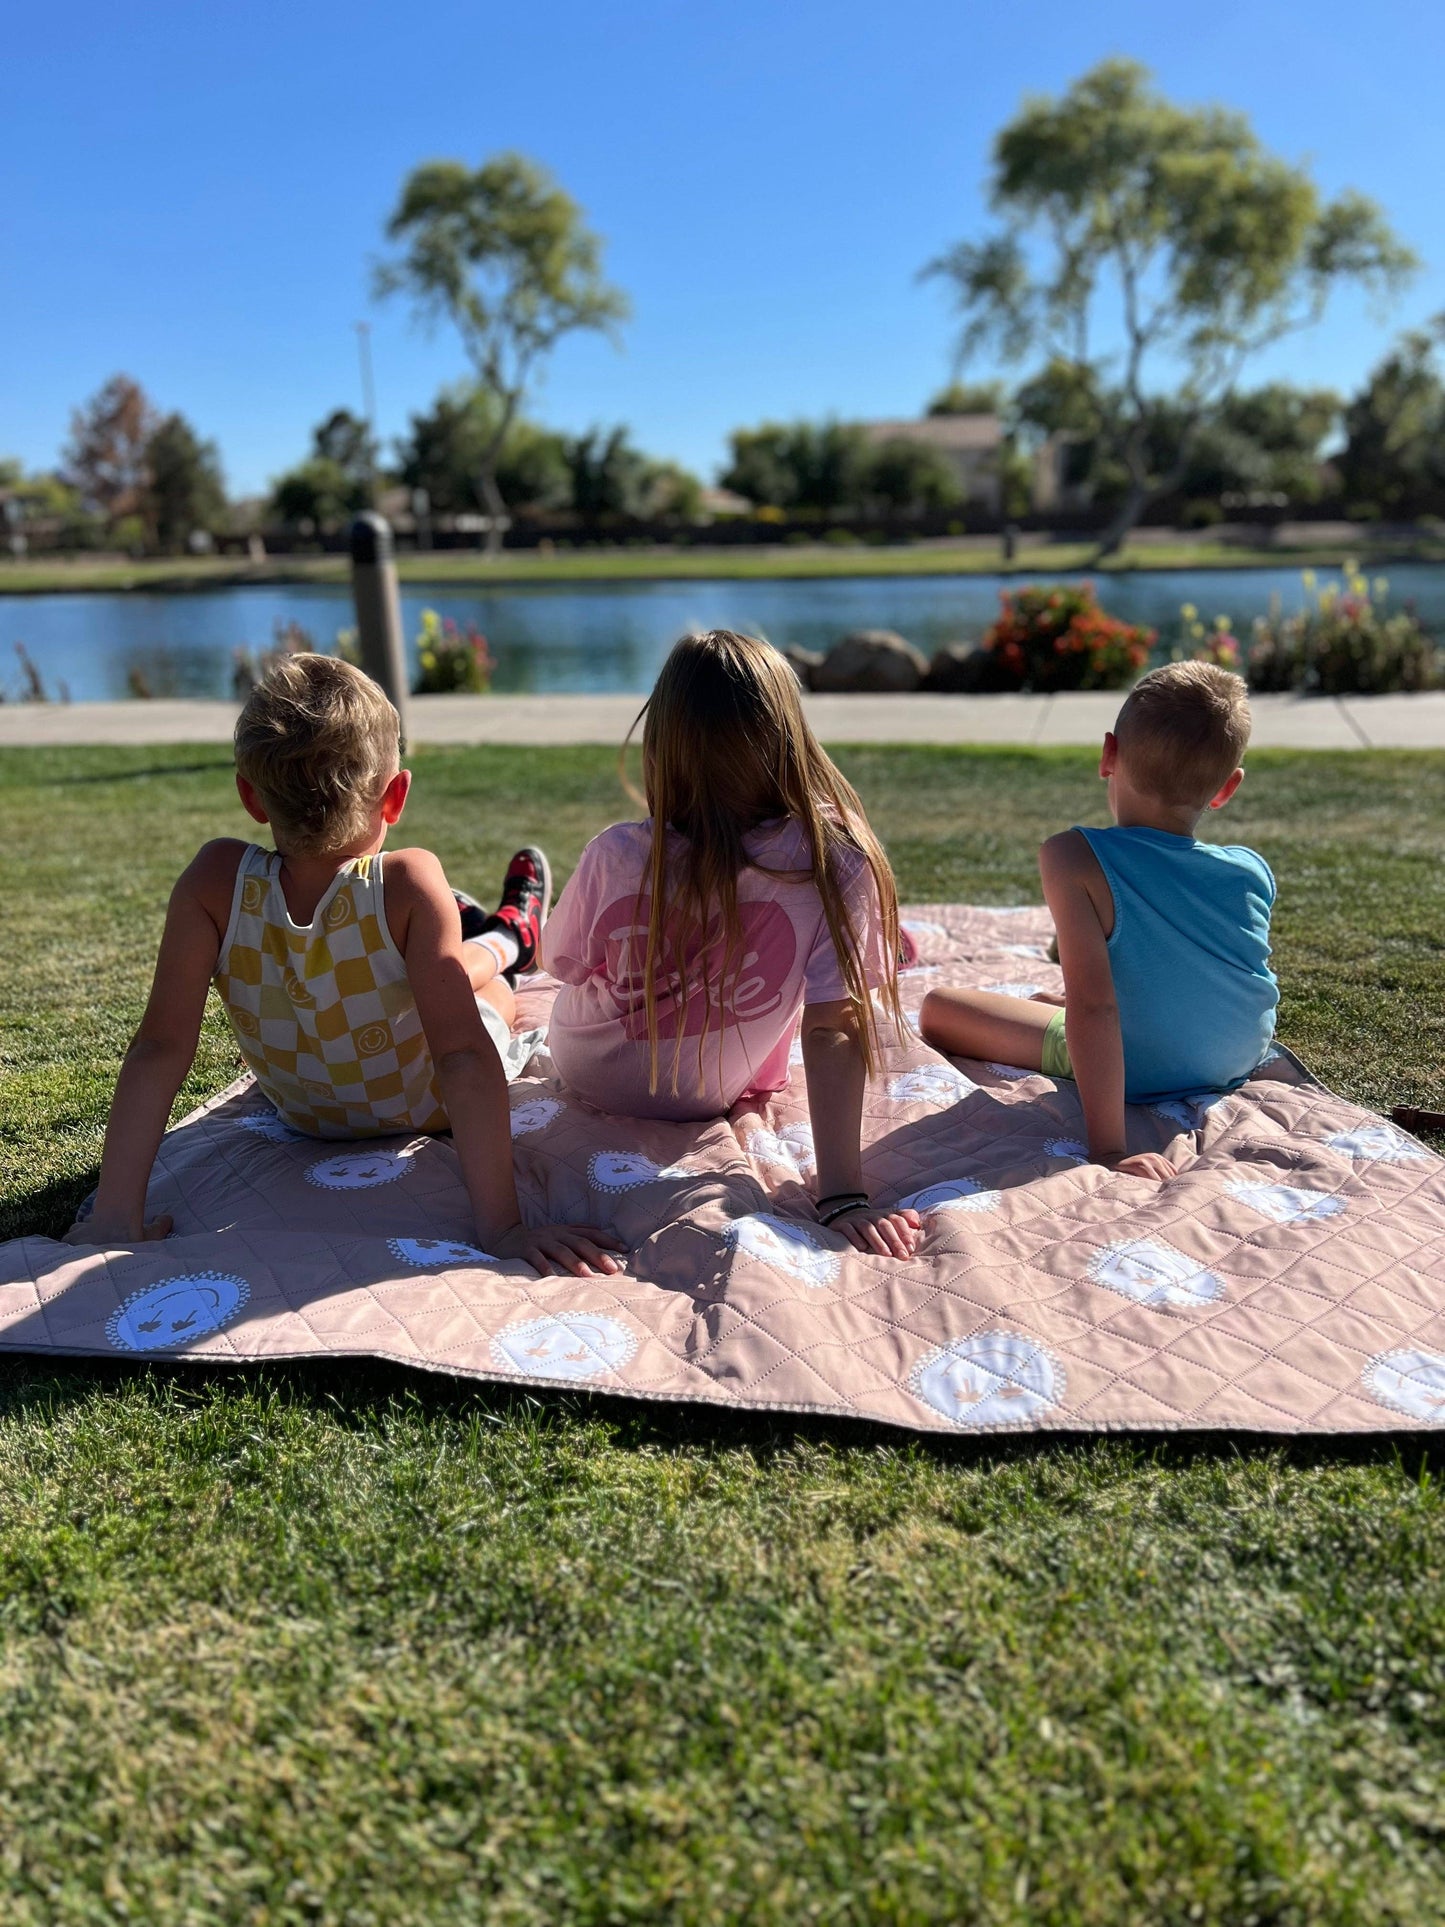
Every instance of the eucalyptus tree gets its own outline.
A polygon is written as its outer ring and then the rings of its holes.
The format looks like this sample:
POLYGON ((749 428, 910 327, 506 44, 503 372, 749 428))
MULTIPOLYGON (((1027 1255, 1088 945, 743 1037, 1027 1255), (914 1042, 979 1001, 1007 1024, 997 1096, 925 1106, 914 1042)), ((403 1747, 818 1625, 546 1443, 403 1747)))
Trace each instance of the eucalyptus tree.
POLYGON ((501 153, 472 169, 457 161, 430 161, 409 174, 385 232, 401 251, 377 269, 377 294, 407 293, 424 321, 449 320, 459 333, 478 386, 495 403, 491 432, 476 448, 478 490, 490 518, 488 550, 498 550, 506 505, 497 476, 499 457, 542 364, 563 336, 578 331, 613 332, 629 311, 626 297, 602 276, 600 240, 585 224, 580 208, 539 165, 517 153, 501 153))
POLYGON ((1184 108, 1162 97, 1139 64, 1115 58, 1098 65, 1057 98, 1030 98, 994 140, 989 194, 1001 227, 980 240, 960 242, 922 270, 950 283, 963 323, 958 346, 960 365, 984 349, 1010 365, 1037 356, 1093 432, 1112 445, 1128 479, 1117 513, 1101 539, 1099 554, 1115 552, 1153 498, 1174 488, 1186 471, 1194 438, 1228 401, 1251 357, 1320 319, 1331 293, 1344 283, 1362 284, 1378 297, 1393 292, 1416 264, 1372 201, 1352 191, 1324 201, 1307 171, 1265 150, 1245 117, 1220 107, 1184 108), (1178 387, 1178 435, 1166 466, 1150 458, 1150 372, 1162 362, 1178 387))

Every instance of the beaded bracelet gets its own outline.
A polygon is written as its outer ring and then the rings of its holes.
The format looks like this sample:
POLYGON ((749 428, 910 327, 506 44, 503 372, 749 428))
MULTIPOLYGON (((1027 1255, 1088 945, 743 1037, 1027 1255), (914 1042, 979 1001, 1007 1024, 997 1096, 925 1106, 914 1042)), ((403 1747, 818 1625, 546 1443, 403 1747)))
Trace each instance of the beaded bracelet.
POLYGON ((869 1194, 862 1192, 832 1194, 817 1201, 816 1209, 819 1220, 826 1227, 831 1225, 834 1220, 852 1210, 868 1207, 870 1201, 869 1194))

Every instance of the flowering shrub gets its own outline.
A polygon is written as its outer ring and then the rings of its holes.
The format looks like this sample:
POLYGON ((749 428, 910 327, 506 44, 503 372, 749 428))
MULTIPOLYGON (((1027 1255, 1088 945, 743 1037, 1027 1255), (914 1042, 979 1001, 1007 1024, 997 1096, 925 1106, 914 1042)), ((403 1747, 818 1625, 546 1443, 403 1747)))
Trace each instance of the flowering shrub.
POLYGON ((1157 632, 1110 617, 1098 604, 1093 583, 1052 587, 1030 586, 1000 593, 1001 613, 981 641, 987 656, 987 686, 999 689, 1028 688, 1036 692, 1084 689, 1112 689, 1126 686, 1145 667, 1157 632))
POLYGON ((1180 639, 1173 651, 1173 659, 1203 661, 1236 673, 1242 670, 1244 653, 1238 639, 1233 633, 1229 616, 1216 615, 1211 628, 1206 628, 1195 605, 1185 603, 1180 609, 1180 639))
POLYGON ((419 673, 413 694, 468 693, 487 693, 496 665, 484 634, 471 623, 464 630, 452 618, 441 619, 434 610, 424 610, 417 642, 419 673))
POLYGON ((1299 614, 1282 615, 1275 601, 1268 616, 1257 618, 1247 662, 1250 685, 1260 691, 1302 690, 1328 695, 1417 691, 1442 685, 1441 651, 1409 604, 1391 613, 1388 602, 1388 581, 1378 577, 1372 585, 1352 563, 1346 563, 1341 582, 1319 586, 1312 570, 1303 574, 1307 605, 1299 614))

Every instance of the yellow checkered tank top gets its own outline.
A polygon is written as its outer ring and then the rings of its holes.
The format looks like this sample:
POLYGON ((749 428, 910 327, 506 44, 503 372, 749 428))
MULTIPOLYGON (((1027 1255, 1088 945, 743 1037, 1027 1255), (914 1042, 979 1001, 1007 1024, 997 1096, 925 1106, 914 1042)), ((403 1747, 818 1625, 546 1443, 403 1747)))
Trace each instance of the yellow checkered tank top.
POLYGON ((245 1061, 281 1116, 297 1129, 317 1137, 339 1139, 449 1129, 428 1047, 401 956, 391 938, 384 913, 382 855, 348 860, 320 900, 310 926, 299 926, 290 918, 280 880, 282 856, 251 844, 239 863, 230 921, 213 978, 245 1061))

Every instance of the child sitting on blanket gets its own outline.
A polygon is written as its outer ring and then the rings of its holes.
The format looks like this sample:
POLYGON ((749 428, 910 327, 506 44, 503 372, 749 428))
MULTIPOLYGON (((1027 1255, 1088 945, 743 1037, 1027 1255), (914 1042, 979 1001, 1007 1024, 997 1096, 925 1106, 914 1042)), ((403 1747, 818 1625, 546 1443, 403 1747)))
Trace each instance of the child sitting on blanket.
POLYGON ((589 843, 543 937, 545 967, 563 982, 547 1038, 557 1071, 579 1096, 603 1109, 641 1117, 708 1120, 787 1085, 791 1044, 799 1026, 817 1159, 818 1216, 860 1250, 906 1259, 922 1235, 917 1212, 873 1208, 861 1175, 861 1121, 865 1079, 879 1059, 873 990, 900 1025, 897 979, 898 913, 892 871, 855 793, 808 729, 793 671, 767 642, 725 631, 687 637, 673 648, 644 710, 643 773, 649 819, 615 825, 589 843))
POLYGON ((451 1129, 481 1243, 491 1253, 583 1275, 620 1268, 602 1247, 622 1248, 612 1235, 587 1226, 523 1227, 514 1181, 506 1081, 521 1068, 511 1037, 515 972, 533 967, 550 884, 544 855, 520 850, 508 868, 501 905, 491 917, 450 890, 437 857, 422 848, 381 853, 407 799, 412 776, 399 766, 399 717, 377 683, 342 661, 308 653, 281 661, 250 695, 235 731, 237 789, 249 815, 272 828, 275 851, 225 838, 204 845, 172 892, 149 1003, 117 1081, 93 1214, 66 1234, 73 1243, 123 1245, 167 1235, 171 1220, 144 1221, 147 1184, 171 1105, 194 1060, 209 984, 214 982, 244 1060, 281 1117, 301 1132, 333 1140, 451 1129))
POLYGON ((922 1004, 921 1027, 926 1041, 953 1054, 1014 1064, 1078 1082, 1092 1161, 1133 1175, 1164 1180, 1176 1167, 1158 1153, 1127 1154, 1125 1104, 1233 1089, 1253 1072, 1270 1045, 1279 990, 1267 960, 1275 882, 1265 861, 1250 849, 1199 842, 1194 832, 1205 811, 1222 808, 1238 788, 1251 725, 1245 687, 1240 677, 1200 662, 1182 662, 1154 671, 1135 685, 1104 743, 1100 765, 1115 828, 1069 830, 1049 838, 1039 854, 1043 889, 1057 929, 1065 996, 1042 995, 1030 1002, 978 990, 935 989, 922 1004))

